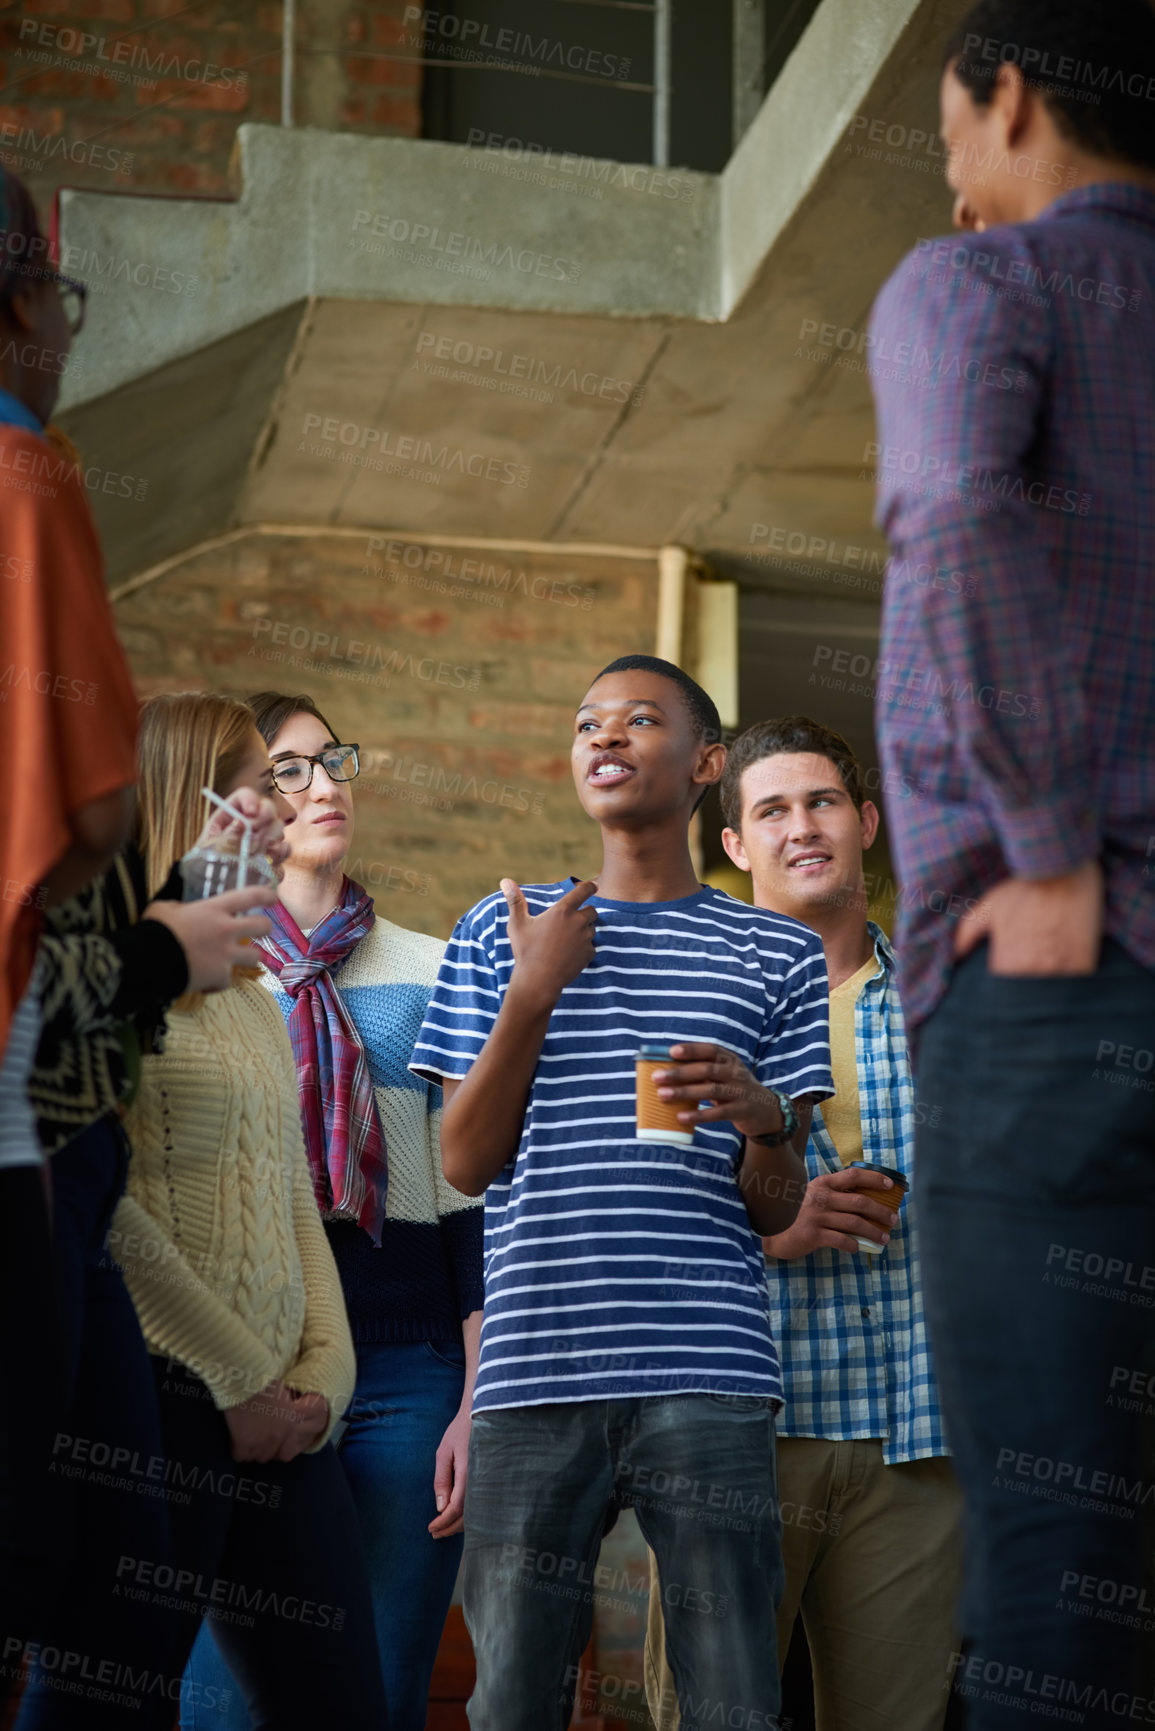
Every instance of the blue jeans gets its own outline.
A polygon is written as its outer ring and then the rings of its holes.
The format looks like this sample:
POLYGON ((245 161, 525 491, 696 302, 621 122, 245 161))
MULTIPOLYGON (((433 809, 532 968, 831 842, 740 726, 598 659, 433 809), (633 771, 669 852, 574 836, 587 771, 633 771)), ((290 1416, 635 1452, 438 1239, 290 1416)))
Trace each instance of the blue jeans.
POLYGON ((969 1647, 953 1679, 974 1731, 1027 1731, 1043 1699, 1082 1713, 1083 1731, 1129 1723, 1133 1699, 1150 1696, 1150 1621, 1155 1600, 1155 1447, 1155 1082, 1155 977, 1109 941, 1095 976, 1007 979, 987 973, 985 944, 955 970, 948 991, 923 1031, 916 1072, 920 1107, 915 1180, 925 1298, 954 1464, 963 1491, 965 1568, 962 1631, 969 1647))
MULTIPOLYGON (((464 1384, 464 1350, 460 1343, 435 1342, 358 1346, 356 1391, 338 1453, 354 1502, 369 1571, 375 1628, 388 1705, 388 1731, 424 1731, 430 1678, 461 1558, 462 1536, 436 1540, 425 1530, 436 1515, 433 1487, 435 1453, 443 1434, 459 1408, 464 1384)), ((183 1691, 181 1731, 244 1731, 250 1721, 206 1624, 201 1630, 185 1676, 199 1686, 183 1691), (197 1709, 196 1701, 218 1701, 232 1688, 230 1711, 197 1709)))
MULTIPOLYGON (((681 1731, 726 1724, 758 1731, 777 1726, 780 1697, 775 1621, 784 1586, 771 1402, 761 1397, 699 1395, 605 1400, 483 1411, 473 1420, 466 1505, 464 1608, 477 1660, 477 1682, 467 1710, 472 1731, 565 1731, 576 1692, 590 1708, 598 1686, 579 1666, 591 1630, 597 1586, 613 1586, 599 1577, 597 1558, 602 1537, 621 1507, 632 1506, 657 1562, 666 1628, 667 1652, 678 1695, 681 1731)), ((641 1684, 613 1679, 619 1711, 626 1720, 645 1714, 641 1684)))

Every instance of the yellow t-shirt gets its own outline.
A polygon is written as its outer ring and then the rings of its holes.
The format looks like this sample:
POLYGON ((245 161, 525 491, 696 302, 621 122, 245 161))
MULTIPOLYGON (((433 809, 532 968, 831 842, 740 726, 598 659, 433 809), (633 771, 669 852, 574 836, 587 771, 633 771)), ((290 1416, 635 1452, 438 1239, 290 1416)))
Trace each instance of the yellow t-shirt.
POLYGON ((863 1150, 855 1032, 855 1005, 863 984, 878 971, 878 961, 873 955, 856 973, 829 993, 830 1035, 832 1074, 835 1092, 833 1097, 822 1102, 820 1108, 823 1121, 832 1139, 843 1167, 863 1158, 863 1150))

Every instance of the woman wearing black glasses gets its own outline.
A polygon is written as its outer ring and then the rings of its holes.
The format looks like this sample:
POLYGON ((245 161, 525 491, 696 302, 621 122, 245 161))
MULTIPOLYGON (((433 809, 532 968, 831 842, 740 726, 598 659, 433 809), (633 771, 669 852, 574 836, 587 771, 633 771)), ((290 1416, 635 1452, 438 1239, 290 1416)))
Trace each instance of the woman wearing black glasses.
MULTIPOLYGON (((394 924, 376 912, 371 896, 345 873, 355 828, 351 784, 359 769, 358 746, 343 743, 310 697, 265 692, 249 702, 269 750, 275 783, 296 813, 271 938, 262 941, 269 985, 287 1021, 296 1059, 306 1146, 317 1197, 343 1286, 357 1360, 356 1392, 338 1450, 360 1518, 391 1731, 423 1731, 431 1674, 460 1559, 469 1420, 482 1308, 482 1205, 452 1190, 441 1173, 439 1132, 442 1092, 410 1074, 407 1067, 445 947, 441 941, 394 924)), ((192 1660, 182 1716, 183 1731, 237 1731, 246 1723, 194 1705, 220 1696, 227 1685, 220 1659, 203 1631, 192 1660)))

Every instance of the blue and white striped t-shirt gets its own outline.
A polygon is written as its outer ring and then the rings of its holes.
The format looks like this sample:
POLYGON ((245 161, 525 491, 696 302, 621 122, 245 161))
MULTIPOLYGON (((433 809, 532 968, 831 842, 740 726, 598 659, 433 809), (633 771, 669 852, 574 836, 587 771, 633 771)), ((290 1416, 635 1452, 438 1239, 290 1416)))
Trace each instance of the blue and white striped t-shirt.
MULTIPOLYGON (((728 1122, 700 1126, 691 1145, 640 1143, 635 1138, 635 1052, 641 1042, 711 1041, 739 1054, 760 1082, 790 1095, 831 1095, 826 964, 819 938, 803 925, 708 889, 665 904, 592 900, 597 912, 595 960, 560 994, 533 1079, 518 1152, 486 1190, 485 1306, 474 1410, 585 1400, 706 1392, 781 1397, 780 1369, 769 1326, 761 1242, 752 1229, 735 1179, 744 1141, 728 1122)), ((478 1057, 494 1023, 513 968, 504 896, 497 894, 480 903, 459 922, 448 945, 410 1067, 429 1078, 463 1078, 478 1057)), ((523 889, 531 912, 539 914, 571 889, 573 880, 523 889)))

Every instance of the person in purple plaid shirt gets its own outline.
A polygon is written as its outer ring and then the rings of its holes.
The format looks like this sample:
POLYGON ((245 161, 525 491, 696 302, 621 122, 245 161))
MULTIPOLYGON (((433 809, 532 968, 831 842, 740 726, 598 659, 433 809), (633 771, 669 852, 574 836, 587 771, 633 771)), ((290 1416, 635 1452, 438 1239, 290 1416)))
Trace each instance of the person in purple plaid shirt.
POLYGON ((1155 1720, 1151 1677, 1155 1485, 1150 1392, 1155 1389, 1155 819, 1155 599, 1150 548, 1155 497, 1155 11, 1141 0, 984 0, 958 24, 947 49, 940 97, 950 185, 969 234, 920 242, 883 287, 872 318, 872 348, 911 366, 876 368, 878 516, 894 551, 885 596, 877 720, 887 784, 912 788, 888 812, 903 893, 897 952, 921 1106, 916 1162, 926 1301, 950 1442, 964 1492, 967 1559, 962 1624, 968 1643, 953 1680, 981 1731, 1035 1724, 1040 1711, 1095 1728, 1155 1720))

